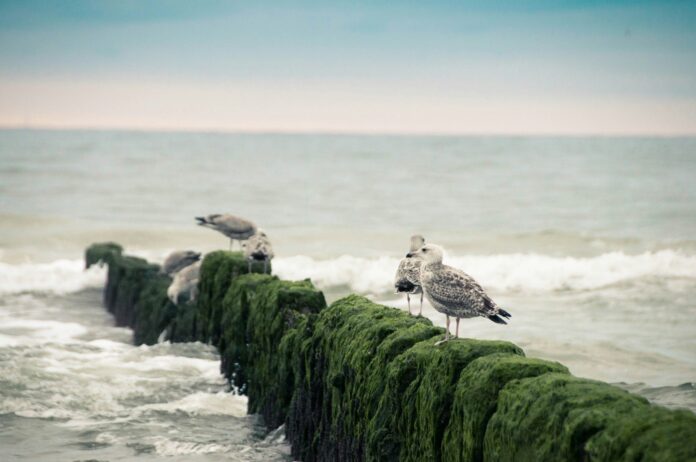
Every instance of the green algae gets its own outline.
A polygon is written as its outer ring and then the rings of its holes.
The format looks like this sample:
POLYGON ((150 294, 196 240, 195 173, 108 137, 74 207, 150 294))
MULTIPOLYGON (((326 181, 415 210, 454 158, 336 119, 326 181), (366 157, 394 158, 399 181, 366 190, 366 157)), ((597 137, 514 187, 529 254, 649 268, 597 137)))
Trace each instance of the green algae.
POLYGON ((454 340, 435 346, 436 337, 417 344, 397 357, 387 368, 387 384, 377 417, 383 421, 382 429, 374 428, 373 434, 371 460, 397 459, 402 460, 440 460, 442 452, 442 442, 449 420, 455 388, 461 373, 472 361, 480 357, 500 353, 523 355, 522 349, 508 342, 465 339, 454 340), (384 437, 378 438, 378 433, 384 437))
MULTIPOLYGON (((558 460, 645 461, 696 460, 696 415, 687 411, 673 411, 649 405, 646 400, 604 383, 572 377, 561 364, 524 357, 522 350, 508 342, 459 339, 435 346, 445 331, 426 320, 354 295, 339 300, 326 309, 323 294, 308 281, 288 282, 269 275, 249 274, 247 263, 239 253, 219 251, 207 255, 202 264, 199 300, 174 306, 165 296, 170 279, 159 273, 159 267, 139 258, 124 256, 116 243, 93 244, 85 253, 86 266, 102 262, 110 266, 103 300, 120 325, 132 326, 136 343, 155 343, 163 330, 170 342, 205 341, 219 347, 223 372, 236 391, 249 395, 248 412, 261 414, 269 430, 285 423, 294 458, 309 462, 319 460, 470 460, 558 460)), ((262 265, 256 264, 251 272, 262 272, 262 265)))
POLYGON ((123 251, 123 247, 116 243, 110 242, 106 242, 104 243, 95 243, 88 247, 85 252, 85 269, 89 268, 93 265, 97 264, 102 265, 109 265, 113 263, 117 257, 121 256, 123 251))
POLYGON ((177 306, 172 303, 167 296, 167 289, 173 280, 165 274, 158 273, 153 275, 145 281, 137 301, 133 308, 135 313, 133 329, 134 333, 134 343, 137 345, 145 344, 150 345, 157 343, 161 332, 165 331, 171 323, 177 312, 177 306))
POLYGON ((274 277, 271 282, 260 286, 250 303, 247 322, 248 356, 249 360, 247 370, 248 379, 249 413, 261 413, 268 428, 274 428, 284 423, 293 393, 295 380, 292 369, 285 362, 288 354, 281 355, 280 347, 283 336, 303 317, 320 312, 326 305, 323 293, 317 290, 309 280, 299 281, 282 281, 274 277))
MULTIPOLYGON (((315 289, 310 281, 289 282, 264 274, 247 274, 248 264, 239 253, 219 251, 207 255, 203 262, 197 312, 193 321, 194 337, 217 346, 221 356, 221 370, 238 393, 250 395, 248 404, 250 411, 262 414, 268 427, 276 427, 284 422, 294 389, 293 367, 282 359, 279 350, 284 334, 296 324, 300 317, 318 312, 326 306, 323 293, 315 289)), ((252 266, 252 273, 263 272, 263 265, 257 263, 252 266)))
POLYGON ((296 367, 297 387, 288 418, 287 434, 293 442, 293 455, 304 460, 431 460, 440 459, 442 439, 456 382, 462 369, 476 357, 496 353, 523 354, 519 348, 509 343, 466 340, 454 340, 439 346, 433 345, 445 331, 424 318, 410 316, 403 311, 374 304, 363 297, 349 296, 334 303, 318 315, 313 327, 303 342, 293 341, 300 348, 299 355, 301 359, 296 367))
POLYGON ((517 380, 510 383, 500 392, 497 410, 489 422, 484 443, 484 458, 503 461, 584 460, 591 459, 586 446, 590 439, 600 437, 601 433, 627 418, 633 421, 648 405, 647 400, 605 383, 573 377, 567 374, 550 373, 536 377, 517 380))
MULTIPOLYGON (((219 342, 221 331, 220 327, 222 314, 223 300, 231 283, 236 277, 249 272, 248 263, 241 252, 215 251, 206 255, 202 263, 200 274, 197 317, 196 322, 196 338, 201 341, 211 343, 215 345, 219 342)), ((263 264, 255 261, 251 267, 251 273, 263 273, 263 264)))
POLYGON ((197 340, 196 317, 198 311, 198 307, 195 301, 193 302, 189 301, 185 303, 177 305, 173 318, 166 328, 166 340, 173 342, 192 342, 197 340))
POLYGON ((568 374, 567 368, 557 363, 515 355, 503 354, 494 354, 479 358, 471 362, 463 371, 456 385, 453 400, 450 421, 445 432, 443 443, 443 460, 456 461, 483 461, 483 444, 488 422, 496 410, 500 391, 510 382, 514 380, 555 372, 568 374))
POLYGON ((609 420, 602 431, 595 434, 586 444, 585 449, 589 459, 601 461, 654 461, 658 462, 681 461, 696 461, 696 415, 688 410, 668 410, 660 407, 645 405, 634 409, 630 414, 618 415, 616 419, 609 420))
POLYGON ((251 341, 250 334, 246 331, 251 299, 256 297, 261 286, 272 282, 278 279, 269 275, 248 274, 237 277, 230 285, 221 305, 221 336, 217 345, 221 355, 221 369, 232 385, 236 387, 239 393, 247 395, 247 373, 249 369, 249 363, 248 346, 251 341))
POLYGON ((141 296, 141 292, 151 278, 155 277, 159 272, 159 266, 149 263, 144 259, 128 256, 119 256, 109 265, 108 282, 105 292, 105 303, 110 312, 115 316, 116 325, 121 326, 134 327, 136 314, 135 306, 141 296))
POLYGON ((353 296, 343 299, 334 304, 331 312, 322 313, 316 331, 323 335, 322 350, 331 352, 327 370, 327 382, 332 386, 327 390, 331 397, 331 431, 336 441, 328 440, 328 445, 338 449, 337 457, 344 459, 352 454, 360 455, 364 453, 369 424, 377 409, 380 397, 386 388, 384 367, 398 355, 420 340, 439 335, 442 330, 432 326, 428 320, 409 316, 400 310, 377 305, 362 297, 353 296))

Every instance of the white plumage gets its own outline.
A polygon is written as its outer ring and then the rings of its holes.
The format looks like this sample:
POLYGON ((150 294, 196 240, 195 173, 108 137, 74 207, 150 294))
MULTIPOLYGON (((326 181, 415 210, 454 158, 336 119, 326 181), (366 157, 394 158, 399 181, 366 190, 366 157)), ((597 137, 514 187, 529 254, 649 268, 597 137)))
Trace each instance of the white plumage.
POLYGON ((253 222, 230 214, 213 214, 206 217, 195 217, 199 225, 213 229, 221 233, 230 238, 230 251, 232 248, 232 242, 236 240, 241 242, 247 239, 256 233, 257 227, 253 222))
POLYGON ((166 274, 172 276, 182 269, 198 261, 201 257, 201 253, 189 250, 187 251, 176 251, 171 253, 164 261, 161 271, 166 274))
MULTIPOLYGON (((396 293, 406 293, 409 312, 411 315, 410 294, 421 294, 419 315, 422 315, 422 308, 423 296, 420 284, 420 268, 423 260, 408 257, 401 259, 395 275, 394 284, 396 293)), ((414 252, 425 244, 424 238, 420 235, 415 235, 411 237, 410 252, 414 252)))
POLYGON ((249 272, 251 272, 251 264, 255 261, 263 261, 264 265, 264 273, 266 273, 269 261, 274 257, 274 253, 272 245, 266 233, 261 229, 259 229, 255 234, 248 238, 244 245, 244 255, 248 262, 249 272))
POLYGON ((192 301, 196 299, 198 292, 198 285, 200 273, 201 262, 199 261, 184 268, 175 274, 174 278, 167 291, 168 298, 176 305, 182 296, 187 296, 189 301, 192 301))
POLYGON ((449 331, 450 317, 456 317, 456 337, 458 337, 459 322, 461 318, 485 317, 494 322, 506 325, 505 317, 509 319, 511 315, 495 303, 472 277, 460 270, 443 264, 443 251, 439 246, 428 244, 409 254, 413 258, 417 258, 423 262, 420 271, 420 283, 426 298, 436 310, 445 314, 447 321, 447 333, 444 341, 449 340, 449 331))

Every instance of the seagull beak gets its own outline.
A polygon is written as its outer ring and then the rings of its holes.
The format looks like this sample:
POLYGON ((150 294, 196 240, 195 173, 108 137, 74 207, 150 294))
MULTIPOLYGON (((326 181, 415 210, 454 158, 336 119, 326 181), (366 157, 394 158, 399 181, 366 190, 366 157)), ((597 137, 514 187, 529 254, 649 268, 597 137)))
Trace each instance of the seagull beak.
POLYGON ((410 252, 406 254, 406 258, 410 258, 414 256, 414 253, 412 252, 410 252))

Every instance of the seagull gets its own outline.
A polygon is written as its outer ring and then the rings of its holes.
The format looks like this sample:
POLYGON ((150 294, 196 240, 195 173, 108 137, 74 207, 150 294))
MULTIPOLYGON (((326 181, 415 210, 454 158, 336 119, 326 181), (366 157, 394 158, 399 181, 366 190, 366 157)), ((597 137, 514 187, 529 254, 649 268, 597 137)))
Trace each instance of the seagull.
POLYGON ((165 260, 161 268, 161 272, 170 276, 172 276, 179 271, 188 266, 200 260, 201 253, 188 250, 189 251, 176 251, 171 253, 165 260))
POLYGON ((264 275, 266 272, 268 263, 274 256, 273 248, 269 239, 264 230, 258 229, 257 233, 251 236, 244 244, 244 255, 248 262, 248 271, 251 272, 251 266, 253 261, 264 261, 264 275))
MULTIPOLYGON (((420 271, 422 260, 415 258, 405 257, 400 262, 395 276, 394 285, 396 293, 406 293, 408 302, 409 314, 411 314, 410 298, 410 294, 421 294, 420 299, 420 305, 419 316, 422 315, 423 293, 420 284, 420 271)), ((411 236, 410 252, 414 252, 425 244, 424 236, 418 235, 411 236)))
POLYGON ((198 291, 198 286, 201 264, 200 260, 195 263, 188 266, 176 273, 172 282, 167 291, 168 298, 171 300, 174 305, 178 305, 178 301, 181 296, 185 294, 188 295, 189 301, 193 301, 196 299, 198 291))
POLYGON ((234 240, 241 241, 245 240, 256 233, 257 227, 254 223, 245 219, 229 214, 213 214, 206 217, 195 217, 199 225, 213 229, 221 233, 230 238, 230 250, 232 250, 232 244, 234 240))
POLYGON ((425 296, 436 310, 446 315, 447 329, 445 339, 436 343, 438 345, 450 339, 449 327, 450 323, 450 317, 456 317, 456 330, 455 337, 458 338, 459 322, 461 318, 485 317, 496 323, 507 324, 505 320, 511 318, 511 314, 501 308, 486 294, 482 288, 472 277, 460 270, 443 264, 443 251, 441 247, 432 244, 428 244, 415 251, 408 253, 408 257, 422 260, 420 275, 420 283, 425 296))

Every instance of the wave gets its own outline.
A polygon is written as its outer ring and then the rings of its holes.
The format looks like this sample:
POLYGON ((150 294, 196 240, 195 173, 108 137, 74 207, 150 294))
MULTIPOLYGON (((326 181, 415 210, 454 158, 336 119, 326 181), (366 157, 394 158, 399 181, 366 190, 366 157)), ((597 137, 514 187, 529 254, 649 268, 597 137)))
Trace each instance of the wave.
MULTIPOLYGON (((672 249, 636 254, 611 252, 591 257, 561 257, 530 253, 516 253, 493 255, 445 256, 445 263, 464 270, 489 289, 505 292, 534 292, 596 289, 623 282, 643 278, 696 278, 696 257, 672 249)), ((344 288, 363 294, 385 294, 393 291, 393 278, 399 259, 394 257, 363 258, 346 255, 330 259, 318 259, 302 255, 277 259, 273 261, 274 273, 284 279, 295 280, 309 278, 322 289, 344 288)), ((50 263, 0 264, 0 295, 33 292, 65 294, 103 285, 105 280, 105 268, 93 267, 85 271, 81 260, 58 260, 50 263)))
POLYGON ((204 443, 177 441, 161 436, 151 438, 151 439, 157 455, 171 457, 171 456, 194 455, 225 453, 235 449, 235 446, 215 443, 204 443))
POLYGON ((106 270, 95 266, 85 271, 83 260, 72 260, 62 259, 47 263, 29 263, 11 264, 0 262, 0 295, 12 294, 28 292, 42 292, 58 294, 64 294, 76 292, 91 287, 99 287, 104 285, 106 270))
MULTIPOLYGON (((445 263, 464 270, 479 281, 484 287, 503 292, 586 290, 596 289, 622 282, 646 277, 669 278, 696 278, 696 257, 671 250, 663 250, 634 255, 618 252, 612 252, 593 257, 582 258, 572 257, 558 257, 536 254, 507 254, 483 256, 445 256, 445 263)), ((400 259, 387 257, 373 259, 353 257, 345 255, 335 259, 321 260, 303 256, 276 259, 273 263, 274 273, 285 279, 310 279, 321 288, 346 287, 360 293, 381 294, 393 291, 393 278, 400 259)))
POLYGON ((178 400, 160 403, 143 405, 133 411, 135 414, 148 411, 175 412, 182 412, 192 415, 229 415, 242 418, 247 415, 247 398, 240 395, 236 395, 222 391, 216 393, 204 392, 200 391, 186 396, 178 400))

